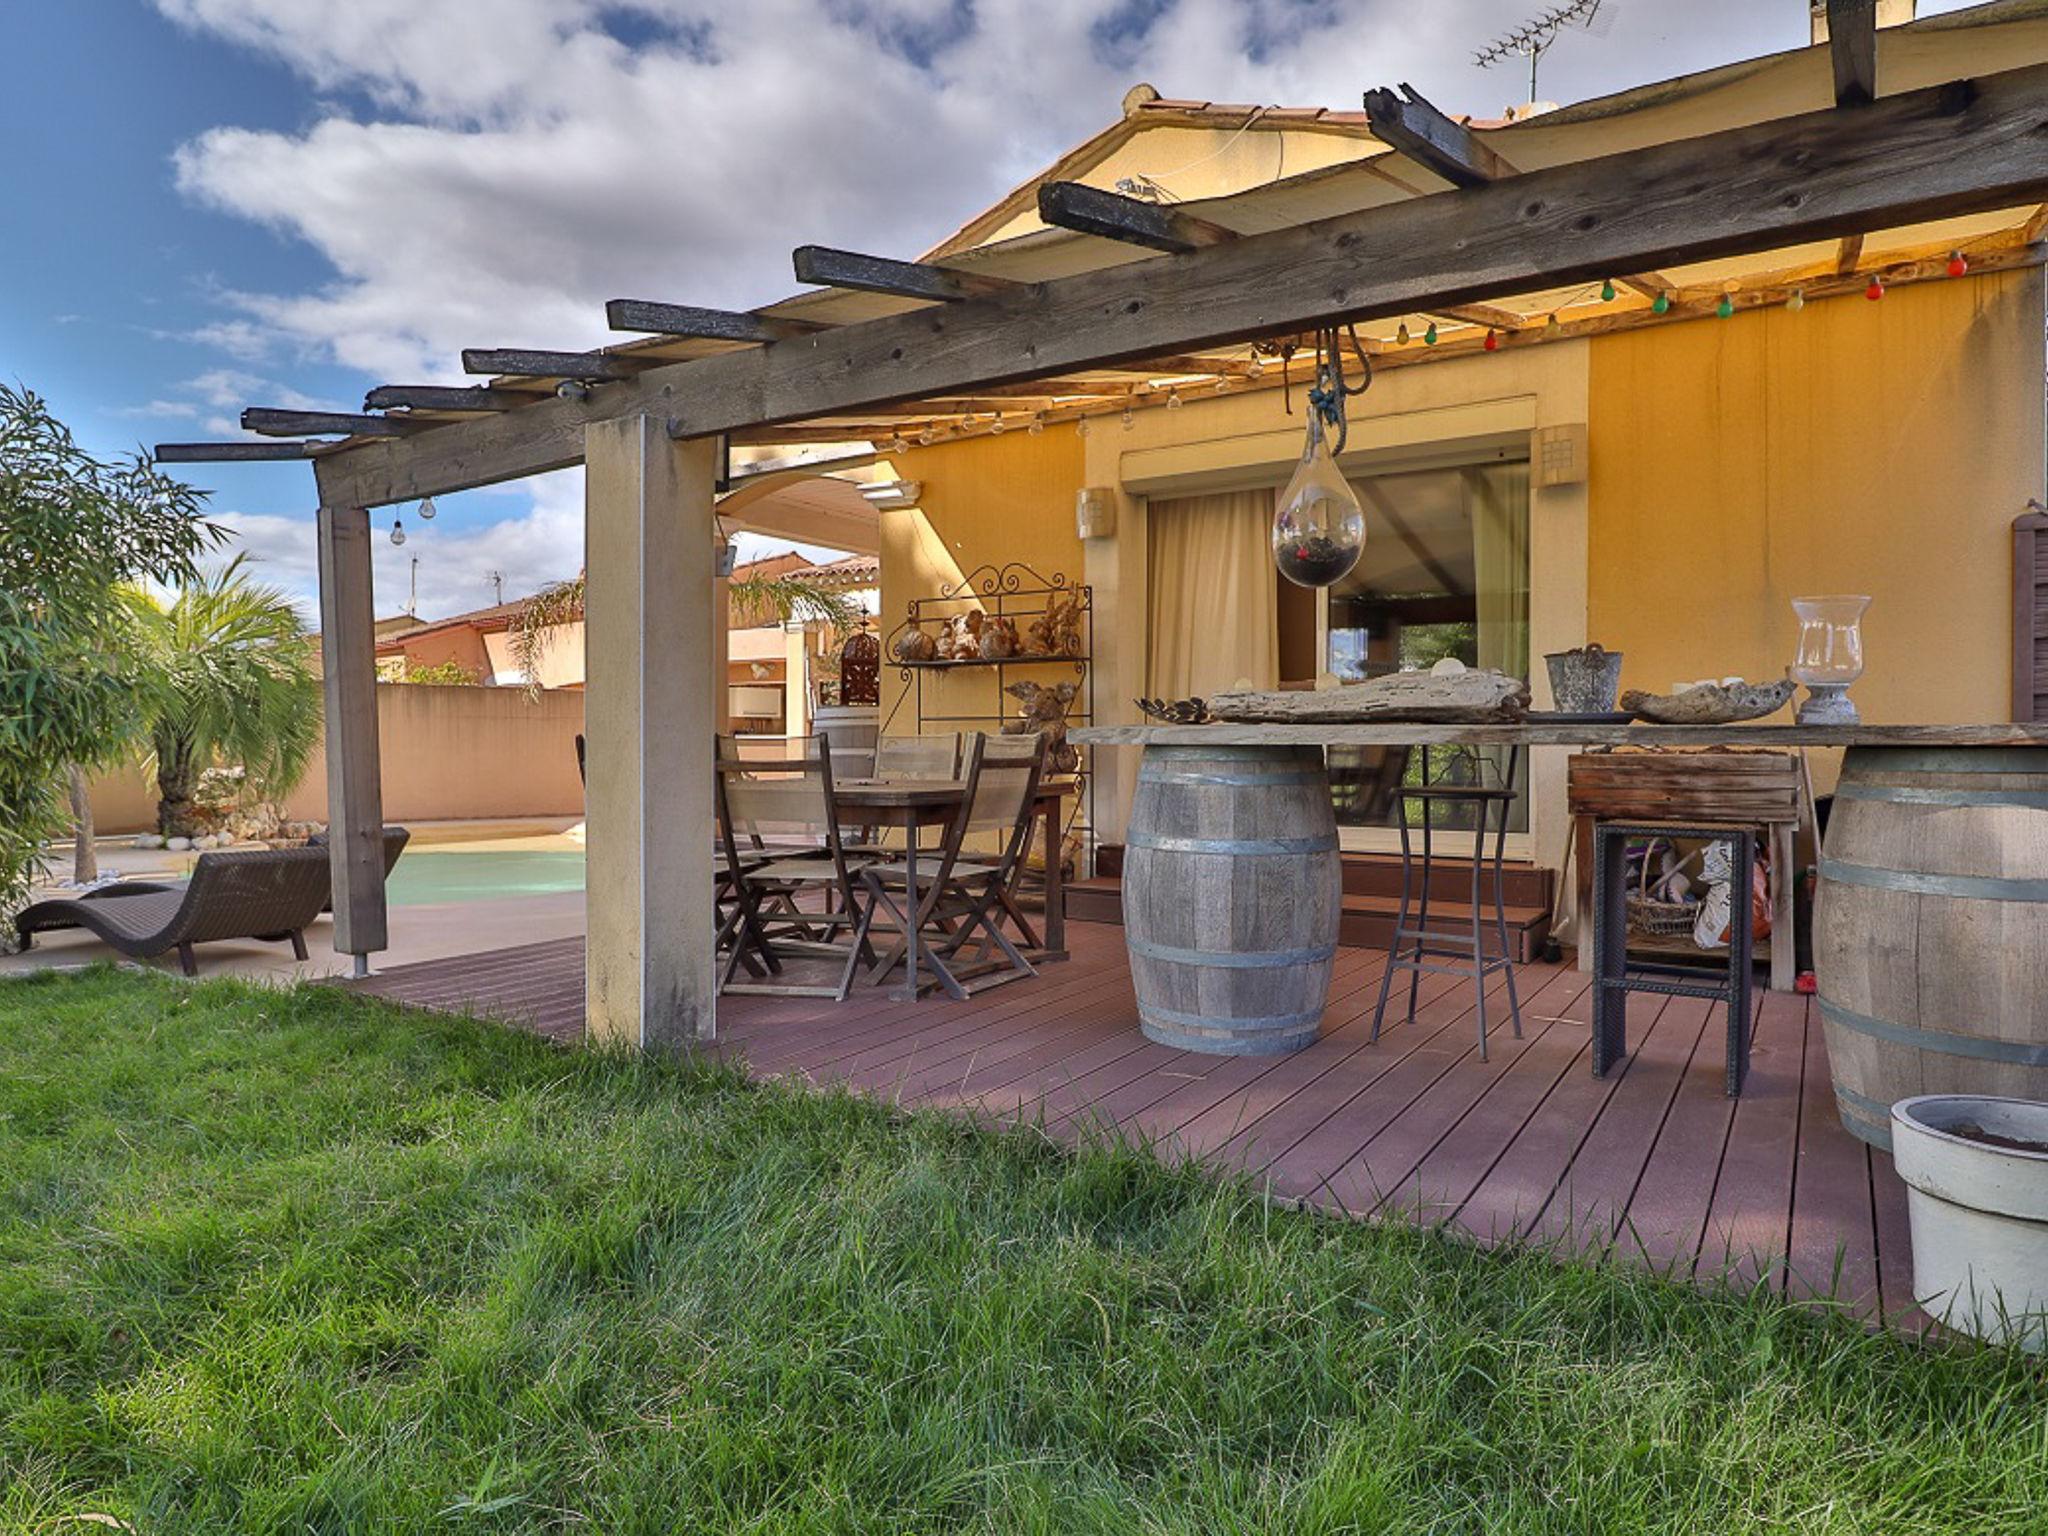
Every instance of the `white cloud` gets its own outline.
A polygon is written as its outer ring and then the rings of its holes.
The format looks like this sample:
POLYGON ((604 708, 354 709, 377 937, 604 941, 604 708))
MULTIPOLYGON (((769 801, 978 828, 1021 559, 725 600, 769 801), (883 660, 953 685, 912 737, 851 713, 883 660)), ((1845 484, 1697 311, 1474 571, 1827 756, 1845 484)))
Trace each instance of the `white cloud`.
MULTIPOLYGON (((373 513, 373 579, 378 616, 398 614, 408 602, 415 556, 418 560, 419 613, 430 619, 498 602, 493 572, 500 573, 505 599, 521 597, 554 580, 574 575, 583 562, 582 473, 568 471, 525 482, 531 502, 522 510, 484 527, 456 528, 445 514, 427 522, 420 521, 414 503, 373 513), (389 541, 393 521, 402 519, 408 541, 400 548, 389 541)), ((313 622, 317 616, 317 558, 314 514, 310 506, 302 515, 256 514, 216 509, 212 518, 231 531, 226 553, 247 552, 259 579, 285 589, 313 622)))

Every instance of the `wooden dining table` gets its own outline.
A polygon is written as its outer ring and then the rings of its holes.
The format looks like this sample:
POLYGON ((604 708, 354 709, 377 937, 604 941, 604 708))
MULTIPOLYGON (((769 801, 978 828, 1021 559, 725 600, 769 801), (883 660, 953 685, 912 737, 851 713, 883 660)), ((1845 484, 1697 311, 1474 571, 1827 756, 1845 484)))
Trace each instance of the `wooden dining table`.
MULTIPOLYGON (((869 827, 902 830, 905 842, 906 911, 918 911, 920 853, 919 833, 928 829, 948 830, 963 810, 967 787, 963 780, 849 779, 833 782, 834 807, 842 827, 869 827)), ((1064 900, 1060 853, 1063 797, 1077 793, 1078 780, 1064 777, 1041 780, 1032 814, 1042 819, 1045 842, 1046 891, 1043 934, 1031 930, 1027 921, 1018 916, 1025 956, 1035 963, 1065 960, 1064 900)), ((914 921, 905 937, 905 998, 914 1000, 919 991, 920 942, 914 921)), ((947 991, 964 996, 955 983, 947 991)), ((948 980, 940 971, 941 986, 948 980)))

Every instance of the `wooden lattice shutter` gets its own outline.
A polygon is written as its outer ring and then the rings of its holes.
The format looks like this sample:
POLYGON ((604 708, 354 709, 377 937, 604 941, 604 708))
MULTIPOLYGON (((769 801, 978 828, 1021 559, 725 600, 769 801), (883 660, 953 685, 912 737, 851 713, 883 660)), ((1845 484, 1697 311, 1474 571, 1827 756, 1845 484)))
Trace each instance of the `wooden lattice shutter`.
POLYGON ((2013 716, 2016 721, 2048 721, 2048 513, 2037 500, 2014 522, 2013 681, 2013 716))

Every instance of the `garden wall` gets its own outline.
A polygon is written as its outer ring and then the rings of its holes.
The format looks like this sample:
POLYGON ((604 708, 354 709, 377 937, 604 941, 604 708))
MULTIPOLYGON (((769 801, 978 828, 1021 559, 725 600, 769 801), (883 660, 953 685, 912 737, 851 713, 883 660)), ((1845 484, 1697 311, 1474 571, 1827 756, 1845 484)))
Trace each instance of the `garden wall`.
MULTIPOLYGON (((396 823, 483 818, 582 816, 583 801, 572 741, 583 728, 583 696, 580 690, 548 691, 536 699, 520 688, 439 686, 381 683, 377 686, 385 820, 396 823)), ((155 795, 138 770, 124 767, 95 778, 90 795, 100 833, 146 831, 154 826, 155 795)), ((324 743, 303 782, 285 801, 290 819, 324 822, 327 818, 324 743)))

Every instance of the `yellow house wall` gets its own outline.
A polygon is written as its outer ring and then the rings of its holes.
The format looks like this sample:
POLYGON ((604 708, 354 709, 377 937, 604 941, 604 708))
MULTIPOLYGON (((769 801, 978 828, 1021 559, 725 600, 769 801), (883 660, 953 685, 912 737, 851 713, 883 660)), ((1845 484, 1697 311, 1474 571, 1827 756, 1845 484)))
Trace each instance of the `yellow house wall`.
MULTIPOLYGON (((2039 269, 1900 288, 1874 303, 1856 296, 1599 338, 1591 347, 1588 626, 1591 637, 1626 652, 1625 686, 1653 689, 1709 675, 1781 676, 1795 651, 1794 595, 1858 591, 1875 598, 1864 624, 1868 673, 1852 692, 1865 718, 1877 722, 1995 721, 2009 717, 2011 521, 2043 487, 2043 293, 2039 269)), ((1819 762, 1825 789, 1834 765, 1819 762)))
MULTIPOLYGON (((917 507, 881 513, 882 545, 881 623, 885 636, 902 623, 912 598, 930 597, 982 566, 1021 562, 1048 577, 1061 573, 1076 584, 1084 579, 1083 552, 1074 517, 1075 494, 1082 482, 1083 445, 1070 426, 1055 426, 1034 437, 1020 427, 998 436, 910 449, 889 459, 898 478, 922 483, 917 507)), ((923 674, 926 716, 936 714, 1008 716, 1016 704, 998 695, 993 669, 923 674)), ((905 696, 909 688, 885 661, 882 678, 882 720, 889 735, 917 732, 916 703, 905 696)), ((1060 680, 1050 667, 1015 674, 1060 680)), ((975 729, 971 722, 956 726, 931 724, 927 730, 975 729)))

